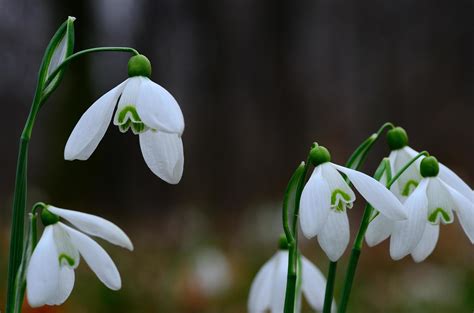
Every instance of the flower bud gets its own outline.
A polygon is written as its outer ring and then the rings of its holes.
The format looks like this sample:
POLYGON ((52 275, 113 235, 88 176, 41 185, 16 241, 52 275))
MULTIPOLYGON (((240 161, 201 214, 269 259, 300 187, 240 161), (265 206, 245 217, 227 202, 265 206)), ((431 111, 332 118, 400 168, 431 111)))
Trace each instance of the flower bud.
POLYGON ((422 159, 420 166, 420 174, 424 177, 435 177, 438 175, 439 171, 439 164, 436 158, 432 156, 429 156, 422 159))
POLYGON ((408 136, 405 130, 401 127, 395 127, 387 132, 387 142, 390 148, 390 150, 397 150, 402 148, 408 145, 408 136))
POLYGON ((128 66, 128 75, 129 77, 140 76, 144 76, 149 78, 151 75, 152 68, 149 59, 145 56, 140 54, 134 56, 129 59, 128 66))
POLYGON ((55 224, 58 222, 59 222, 59 216, 56 215, 52 213, 46 207, 42 209, 41 214, 41 220, 43 225, 46 226, 50 225, 55 224))
POLYGON ((280 239, 279 237, 278 248, 281 250, 288 250, 289 246, 288 248, 288 242, 285 234, 281 234, 280 239))
POLYGON ((329 151, 323 146, 314 145, 310 152, 310 162, 315 166, 331 161, 331 156, 329 151))

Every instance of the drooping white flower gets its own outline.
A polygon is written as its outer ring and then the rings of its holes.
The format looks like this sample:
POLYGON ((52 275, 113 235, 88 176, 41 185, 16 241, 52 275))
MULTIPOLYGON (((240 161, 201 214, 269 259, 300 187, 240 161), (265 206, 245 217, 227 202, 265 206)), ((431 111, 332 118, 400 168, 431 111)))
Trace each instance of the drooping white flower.
MULTIPOLYGON (((279 250, 271 259, 264 264, 257 274, 252 283, 249 295, 248 304, 248 313, 262 313, 266 312, 277 313, 282 313, 284 309, 285 295, 286 291, 288 264, 288 250, 279 250)), ((301 290, 297 291, 296 308, 296 313, 300 312, 300 306, 303 294, 311 307, 317 311, 322 311, 324 303, 325 290, 326 286, 326 279, 317 267, 303 256, 301 256, 301 272, 299 276, 301 280, 301 290)), ((333 304, 333 310, 335 310, 335 305, 333 304)))
MULTIPOLYGON (((408 146, 408 137, 404 129, 400 127, 396 127, 387 133, 387 141, 392 151, 389 156, 391 170, 392 176, 398 172, 410 161, 419 154, 418 152, 408 146)), ((397 180, 391 187, 391 191, 404 203, 410 195, 420 183, 423 178, 420 172, 420 166, 422 157, 413 163, 397 180)), ((374 246, 380 243, 389 237, 393 231, 395 222, 382 214, 378 214, 369 225, 365 236, 368 246, 374 246)), ((443 164, 439 163, 439 172, 438 176, 447 184, 472 202, 472 189, 457 175, 451 170, 443 164)), ((387 182, 387 176, 385 174, 381 180, 385 185, 387 182)))
POLYGON ((130 128, 133 133, 139 135, 140 146, 145 162, 154 174, 171 184, 177 184, 182 176, 184 161, 183 146, 181 136, 184 130, 184 121, 182 113, 178 104, 172 95, 162 87, 149 79, 151 72, 151 65, 146 57, 139 55, 131 58, 129 62, 129 78, 108 92, 96 101, 82 116, 72 132, 65 147, 64 156, 65 160, 87 160, 95 150, 105 133, 116 109, 113 119, 114 125, 118 126, 121 132, 127 132, 130 128))
POLYGON ((471 191, 470 198, 467 198, 454 188, 445 182, 438 174, 440 171, 437 160, 433 157, 426 157, 421 161, 420 171, 423 178, 418 186, 408 198, 405 203, 409 218, 405 221, 398 221, 393 224, 390 243, 390 256, 397 261, 410 253, 416 262, 420 262, 427 258, 433 251, 438 240, 440 223, 447 224, 454 222, 454 213, 455 211, 460 223, 470 241, 474 244, 474 205, 471 191))
POLYGON ((60 305, 68 298, 73 288, 75 279, 74 271, 79 264, 80 254, 92 270, 107 287, 113 290, 121 289, 121 280, 120 275, 113 261, 103 248, 86 234, 104 239, 115 245, 120 246, 132 251, 134 247, 127 235, 116 225, 100 217, 84 213, 47 206, 43 211, 41 215, 45 229, 31 257, 27 271, 27 298, 29 303, 33 308, 45 305, 60 305), (59 217, 65 219, 78 229, 77 230, 60 222, 59 217))
POLYGON ((330 155, 326 148, 319 146, 312 149, 311 156, 315 168, 302 193, 300 207, 300 221, 302 232, 307 238, 318 237, 318 242, 331 261, 337 261, 343 254, 349 242, 350 236, 348 219, 346 209, 351 208, 355 198, 355 194, 339 172, 344 173, 363 197, 375 208, 393 220, 402 220, 407 218, 404 207, 397 198, 377 180, 365 174, 330 162, 330 155))

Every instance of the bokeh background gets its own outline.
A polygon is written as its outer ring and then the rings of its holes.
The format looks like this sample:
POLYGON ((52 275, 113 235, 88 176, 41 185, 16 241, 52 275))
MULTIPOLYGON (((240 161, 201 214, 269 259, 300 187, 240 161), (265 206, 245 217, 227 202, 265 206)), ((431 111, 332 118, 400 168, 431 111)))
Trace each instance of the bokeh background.
MULTIPOLYGON (((133 254, 103 242, 121 271, 124 286, 120 292, 110 291, 98 281, 84 263, 78 269, 76 287, 64 306, 33 311, 26 306, 24 312, 210 312, 231 313, 246 312, 246 299, 252 279, 261 265, 273 255, 281 228, 280 213, 282 194, 293 169, 302 161, 313 140, 331 149, 335 162, 343 163, 355 147, 387 120, 407 128, 413 148, 430 151, 473 186, 474 48, 474 3, 470 0, 448 1, 268 1, 100 0, 66 1, 0 0, 0 96, 2 100, 0 171, 1 238, 0 289, 3 309, 10 214, 18 140, 32 99, 38 67, 49 39, 68 15, 76 16, 76 50, 97 46, 132 46, 149 57, 153 65, 153 79, 171 92, 179 102, 185 117, 185 173, 180 185, 170 187, 147 169, 140 152, 137 137, 111 126, 101 144, 88 162, 62 160, 64 145, 77 120, 94 100, 126 78, 127 54, 115 53, 92 54, 71 64, 62 83, 39 115, 30 147, 28 202, 44 201, 67 208, 103 215, 125 229, 137 246, 133 254)), ((472 312, 474 308, 474 250, 458 223, 442 227, 440 243, 428 260, 419 265, 407 258, 398 262, 390 261, 387 243, 363 251, 349 312, 472 312)), ((315 241, 302 240, 302 252, 326 272, 328 262, 315 241)), ((389 152, 383 139, 368 159, 364 171, 372 173, 378 161, 389 152)), ((359 204, 350 213, 352 232, 357 228, 362 209, 359 204)), ((337 279, 342 280, 347 257, 346 253, 337 279)), ((340 294, 340 282, 335 294, 340 294)))

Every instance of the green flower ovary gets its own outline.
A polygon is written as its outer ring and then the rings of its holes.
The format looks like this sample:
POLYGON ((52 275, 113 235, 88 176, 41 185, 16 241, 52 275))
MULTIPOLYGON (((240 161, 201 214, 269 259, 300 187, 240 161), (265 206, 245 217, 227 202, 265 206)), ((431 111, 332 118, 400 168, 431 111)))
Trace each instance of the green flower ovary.
POLYGON ((333 207, 336 211, 340 212, 344 212, 346 208, 347 207, 352 208, 351 197, 341 189, 336 189, 332 192, 331 197, 331 207, 333 207))
POLYGON ((403 187, 401 194, 406 197, 409 196, 412 191, 418 186, 418 182, 414 180, 410 180, 406 182, 406 183, 403 187))
POLYGON ((117 120, 120 131, 124 133, 128 131, 130 127, 135 135, 143 132, 147 130, 148 128, 141 120, 140 116, 136 110, 135 106, 131 105, 126 105, 128 106, 123 107, 118 114, 117 120))
POLYGON ((70 267, 74 266, 75 262, 75 260, 70 256, 64 253, 61 253, 58 258, 59 262, 60 266, 61 265, 63 260, 65 260, 70 267))
POLYGON ((442 208, 437 208, 428 213, 428 221, 433 224, 438 224, 441 220, 445 224, 451 223, 453 221, 451 216, 447 211, 442 208))

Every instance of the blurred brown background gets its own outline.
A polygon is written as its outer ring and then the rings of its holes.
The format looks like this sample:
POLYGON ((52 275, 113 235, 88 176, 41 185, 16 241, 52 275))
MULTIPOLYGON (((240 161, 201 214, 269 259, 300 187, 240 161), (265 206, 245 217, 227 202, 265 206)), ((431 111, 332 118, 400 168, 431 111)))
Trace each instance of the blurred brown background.
MULTIPOLYGON (((102 215, 124 228, 137 246, 132 254, 104 243, 122 273, 124 288, 118 292, 107 291, 84 264, 79 267, 75 291, 63 307, 36 312, 246 312, 246 297, 252 279, 259 267, 275 252, 277 235, 281 232, 280 203, 287 180, 314 140, 330 148, 336 162, 343 163, 358 144, 387 120, 405 127, 415 150, 429 150, 473 186, 474 47, 473 0, 448 1, 210 1, 146 0, 66 1, 0 0, 0 94, 3 104, 0 130, 2 143, 0 193, 2 236, 0 291, 4 294, 10 214, 18 140, 32 99, 38 67, 49 39, 68 15, 76 16, 76 51, 95 46, 132 46, 149 57, 153 66, 153 79, 171 92, 181 105, 185 118, 185 174, 180 184, 172 187, 155 177, 143 162, 136 136, 111 127, 89 162, 64 162, 63 147, 77 120, 94 100, 126 78, 127 55, 118 53, 92 54, 71 64, 61 85, 39 115, 30 147, 29 179, 29 202, 45 201, 59 206, 102 215)), ((441 239, 433 255, 420 265, 408 259, 398 262, 390 261, 387 244, 363 251, 350 312, 472 312, 474 308, 474 248, 456 223, 442 227, 441 239)), ((325 272, 328 263, 314 241, 303 241, 303 252, 325 272)), ((371 174, 378 160, 388 153, 382 139, 363 170, 371 174)), ((360 205, 351 210, 351 226, 354 231, 361 215, 360 205)), ((344 260, 340 267, 339 280, 343 279, 344 260)))

